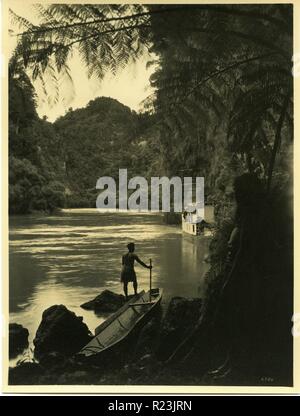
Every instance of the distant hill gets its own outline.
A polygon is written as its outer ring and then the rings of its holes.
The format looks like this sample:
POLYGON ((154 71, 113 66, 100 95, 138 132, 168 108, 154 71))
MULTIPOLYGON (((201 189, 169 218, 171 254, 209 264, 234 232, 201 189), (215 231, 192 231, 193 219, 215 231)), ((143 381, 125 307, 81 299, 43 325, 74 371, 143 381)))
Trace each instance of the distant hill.
MULTIPOLYGON (((130 175, 134 174, 145 175, 149 166, 149 159, 150 153, 147 154, 147 150, 149 135, 149 129, 151 129, 150 116, 144 115, 139 115, 126 106, 114 99, 105 97, 100 97, 89 102, 85 108, 73 110, 71 107, 68 112, 54 123, 55 130, 60 139, 60 156, 65 172, 65 181, 68 206, 94 206, 96 191, 95 187, 98 177, 107 175, 117 178, 119 168, 127 168, 130 175)), ((150 133, 150 142, 152 137, 150 133)))

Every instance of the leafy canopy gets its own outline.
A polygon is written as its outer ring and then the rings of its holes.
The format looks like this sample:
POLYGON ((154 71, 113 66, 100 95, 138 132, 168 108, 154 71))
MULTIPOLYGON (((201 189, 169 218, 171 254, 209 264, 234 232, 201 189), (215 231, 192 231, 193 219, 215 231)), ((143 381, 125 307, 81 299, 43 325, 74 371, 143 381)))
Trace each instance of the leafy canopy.
POLYGON ((221 133, 219 147, 225 148, 245 169, 256 172, 261 176, 267 178, 270 186, 276 155, 280 150, 283 132, 285 140, 292 137, 293 94, 291 69, 292 57, 292 6, 283 4, 247 5, 109 5, 78 5, 54 4, 45 7, 36 5, 42 23, 35 25, 12 13, 12 20, 23 28, 14 56, 17 62, 21 62, 33 79, 39 78, 46 89, 45 77, 47 73, 56 84, 60 76, 70 77, 68 61, 76 49, 86 67, 88 75, 102 79, 107 71, 113 73, 139 57, 147 49, 155 54, 156 69, 151 81, 156 92, 144 103, 145 108, 159 114, 158 121, 162 143, 165 147, 166 166, 185 169, 210 171, 211 166, 199 154, 199 150, 212 151, 216 158, 220 156, 213 138, 217 129, 227 132, 224 138, 221 133))

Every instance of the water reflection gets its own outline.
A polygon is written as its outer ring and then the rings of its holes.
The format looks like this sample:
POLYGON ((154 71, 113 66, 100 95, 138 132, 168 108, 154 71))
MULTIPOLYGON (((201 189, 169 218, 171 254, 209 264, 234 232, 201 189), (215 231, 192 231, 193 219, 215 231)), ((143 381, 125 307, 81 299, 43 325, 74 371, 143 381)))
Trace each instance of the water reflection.
MULTIPOLYGON (((94 297, 104 289, 108 289, 121 293, 120 275, 121 257, 125 252, 128 241, 135 242, 138 255, 147 262, 152 258, 153 262, 153 285, 163 288, 165 301, 173 296, 198 296, 199 281, 208 266, 203 261, 210 240, 183 236, 179 227, 163 225, 161 215, 120 213, 102 214, 95 210, 83 210, 67 210, 55 216, 36 216, 14 217, 10 218, 10 320, 21 324, 29 329, 31 342, 40 322, 42 313, 46 308, 54 304, 64 304, 78 315, 83 316, 85 322, 92 331, 105 317, 96 316, 93 312, 81 310, 80 305, 94 297)), ((149 271, 137 265, 136 269, 140 289, 148 289, 149 271)))

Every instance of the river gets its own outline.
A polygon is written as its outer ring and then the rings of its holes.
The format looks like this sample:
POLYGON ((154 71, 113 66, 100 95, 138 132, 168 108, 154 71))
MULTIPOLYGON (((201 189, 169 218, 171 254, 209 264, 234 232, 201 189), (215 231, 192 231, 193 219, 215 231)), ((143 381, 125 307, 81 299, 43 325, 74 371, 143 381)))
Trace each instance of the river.
MULTIPOLYGON (((28 328, 30 334, 29 341, 31 345, 43 312, 48 307, 55 304, 62 304, 82 317, 92 332, 106 316, 98 316, 92 311, 86 311, 80 308, 81 304, 93 298, 106 288, 122 294, 120 279, 121 257, 126 251, 126 244, 132 240, 136 245, 136 253, 148 264, 150 257, 153 262, 153 287, 159 287, 164 290, 164 303, 174 296, 197 297, 203 294, 203 275, 208 267, 204 261, 204 256, 208 251, 209 238, 200 238, 183 235, 180 227, 163 224, 161 214, 141 213, 100 213, 94 209, 69 209, 53 215, 14 216, 10 218, 10 253, 9 262, 10 266, 9 287, 10 322, 16 322, 28 328)), ((140 289, 147 289, 149 285, 149 270, 137 264, 136 269, 140 289)), ((131 285, 128 293, 132 293, 131 285)))

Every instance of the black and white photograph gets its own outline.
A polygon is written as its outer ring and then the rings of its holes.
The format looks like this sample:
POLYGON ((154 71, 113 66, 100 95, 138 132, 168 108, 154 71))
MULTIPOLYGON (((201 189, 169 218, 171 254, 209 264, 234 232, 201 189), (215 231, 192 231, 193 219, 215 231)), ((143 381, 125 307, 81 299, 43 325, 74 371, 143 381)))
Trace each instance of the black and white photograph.
POLYGON ((296 4, 283 2, 248 3, 197 1, 187 4, 172 2, 67 2, 6 0, 3 5, 4 72, 8 95, 1 100, 7 112, 7 130, 3 122, 3 162, 7 167, 7 192, 2 195, 7 204, 7 269, 3 274, 5 344, 3 350, 4 381, 8 391, 71 391, 76 386, 76 391, 137 392, 144 387, 150 392, 196 393, 207 387, 222 393, 229 387, 252 387, 256 392, 281 388, 291 393, 296 386, 296 356, 300 335, 300 311, 294 276, 294 156, 294 108, 297 79, 300 75, 300 51, 295 50, 296 4))

